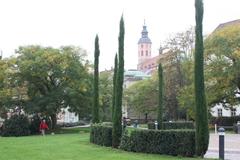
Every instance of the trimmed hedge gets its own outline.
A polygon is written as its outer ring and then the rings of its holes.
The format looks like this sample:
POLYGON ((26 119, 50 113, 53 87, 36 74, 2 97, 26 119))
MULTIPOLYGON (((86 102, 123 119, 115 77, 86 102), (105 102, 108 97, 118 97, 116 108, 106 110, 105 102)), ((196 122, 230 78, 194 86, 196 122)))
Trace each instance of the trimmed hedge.
POLYGON ((233 117, 212 117, 210 120, 210 124, 213 124, 211 125, 217 124, 219 126, 232 126, 238 122, 236 121, 240 121, 240 116, 235 116, 233 117))
MULTIPOLYGON (((191 121, 177 121, 175 122, 163 122, 163 130, 178 129, 194 129, 194 123, 191 121)), ((152 123, 148 123, 148 129, 155 129, 155 125, 154 122, 150 122, 152 123)))
POLYGON ((92 126, 91 124, 90 138, 90 142, 98 145, 107 146, 112 146, 112 127, 103 125, 104 124, 93 124, 92 126))
POLYGON ((120 148, 121 149, 128 151, 147 153, 164 154, 177 156, 178 155, 191 157, 194 156, 195 152, 195 131, 193 130, 188 130, 184 129, 186 130, 135 130, 130 133, 130 136, 126 131, 122 137, 121 141, 120 148))
POLYGON ((11 116, 11 118, 4 121, 3 126, 2 132, 2 136, 8 137, 9 136, 17 136, 15 137, 22 136, 28 136, 30 133, 29 126, 29 122, 27 117, 23 115, 15 115, 11 116))

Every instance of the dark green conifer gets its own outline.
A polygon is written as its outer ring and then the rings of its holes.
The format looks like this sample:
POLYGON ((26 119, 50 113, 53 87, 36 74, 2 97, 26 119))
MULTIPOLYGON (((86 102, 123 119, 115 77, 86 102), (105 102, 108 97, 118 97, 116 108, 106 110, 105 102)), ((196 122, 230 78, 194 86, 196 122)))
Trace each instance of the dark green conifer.
POLYGON ((116 99, 116 95, 115 97, 116 93, 116 81, 118 66, 118 57, 116 56, 118 56, 116 52, 115 59, 114 68, 113 83, 113 90, 112 105, 112 120, 113 122, 114 110, 116 99))
POLYGON ((159 100, 158 104, 157 117, 158 125, 158 129, 162 129, 163 113, 163 86, 164 88, 163 84, 164 86, 163 81, 163 71, 161 63, 160 62, 158 68, 158 72, 159 88, 159 100))
POLYGON ((207 114, 206 99, 205 95, 204 74, 204 60, 203 55, 204 51, 203 42, 202 28, 203 12, 203 4, 202 0, 195 0, 195 13, 196 27, 195 31, 196 35, 195 46, 195 64, 194 68, 195 73, 194 77, 195 83, 195 93, 196 113, 195 119, 196 121, 196 154, 203 157, 206 152, 208 148, 209 139, 208 120, 207 114))
POLYGON ((99 123, 99 57, 100 53, 99 46, 99 40, 98 35, 96 35, 95 39, 95 43, 94 60, 94 84, 93 89, 94 89, 93 93, 94 95, 93 100, 92 117, 93 115, 92 119, 92 123, 99 123))

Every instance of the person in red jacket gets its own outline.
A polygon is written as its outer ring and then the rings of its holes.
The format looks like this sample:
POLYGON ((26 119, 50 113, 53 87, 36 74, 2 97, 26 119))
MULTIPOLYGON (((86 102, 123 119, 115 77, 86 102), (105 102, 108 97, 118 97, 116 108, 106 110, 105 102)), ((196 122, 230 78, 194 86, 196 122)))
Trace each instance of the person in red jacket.
POLYGON ((45 130, 49 129, 45 119, 43 120, 42 120, 40 124, 39 129, 43 136, 45 135, 45 130))

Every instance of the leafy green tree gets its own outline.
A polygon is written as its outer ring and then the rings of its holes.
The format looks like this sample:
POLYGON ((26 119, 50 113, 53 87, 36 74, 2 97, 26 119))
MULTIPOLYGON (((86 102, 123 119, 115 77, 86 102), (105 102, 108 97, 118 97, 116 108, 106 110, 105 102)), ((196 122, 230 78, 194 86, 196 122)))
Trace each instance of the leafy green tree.
POLYGON ((26 47, 21 47, 16 51, 19 55, 17 59, 16 65, 18 69, 17 75, 22 85, 26 87, 27 98, 25 99, 24 106, 24 111, 31 113, 41 113, 41 114, 51 118, 52 124, 53 129, 56 124, 56 116, 62 108, 69 107, 71 111, 76 111, 74 112, 80 113, 80 111, 85 111, 85 113, 89 113, 90 98, 91 86, 89 82, 90 80, 90 76, 88 73, 89 66, 88 62, 84 59, 85 55, 84 51, 77 47, 69 46, 62 47, 58 49, 49 47, 33 46, 24 46, 26 47))
POLYGON ((195 118, 195 107, 192 106, 195 106, 195 102, 194 87, 194 61, 193 59, 190 59, 183 61, 182 64, 181 64, 184 75, 185 83, 183 87, 181 87, 178 93, 177 98, 181 109, 182 107, 185 111, 186 109, 186 118, 187 120, 192 119, 194 120, 195 118))
POLYGON ((141 115, 145 115, 145 121, 147 121, 149 116, 150 115, 154 115, 156 116, 157 107, 158 103, 158 90, 157 92, 158 85, 157 78, 153 77, 153 78, 143 80, 136 82, 130 86, 125 90, 124 95, 125 100, 130 108, 129 109, 134 113, 141 116, 141 115))
POLYGON ((11 109, 12 112, 16 112, 20 113, 22 111, 24 103, 27 99, 27 95, 26 84, 22 85, 21 84, 21 80, 18 75, 18 68, 16 64, 16 58, 11 58, 7 59, 4 59, 0 61, 0 69, 1 67, 0 76, 0 113, 2 118, 6 118, 6 113, 11 109))
POLYGON ((114 68, 113 83, 113 91, 112 106, 112 120, 113 122, 114 112, 115 105, 116 99, 116 82, 117 84, 116 80, 118 69, 118 59, 117 54, 116 52, 115 59, 114 68))
POLYGON ((194 46, 195 34, 195 29, 194 27, 190 27, 185 31, 176 33, 169 37, 165 43, 165 45, 161 48, 166 48, 170 50, 171 52, 175 53, 175 57, 177 60, 178 61, 182 61, 186 59, 192 59, 193 57, 194 46))
POLYGON ((195 16, 196 20, 196 29, 195 50, 195 55, 194 76, 195 94, 196 112, 196 116, 195 120, 196 124, 196 154, 203 157, 206 152, 208 148, 209 139, 208 122, 207 111, 205 93, 204 79, 203 58, 204 47, 203 46, 202 23, 203 15, 203 4, 202 0, 195 0, 195 8, 196 12, 195 16))
POLYGON ((4 62, 1 58, 0 60, 0 114, 1 112, 0 117, 4 118, 2 117, 5 117, 4 114, 3 114, 5 109, 3 105, 3 92, 4 84, 4 80, 6 76, 5 77, 6 65, 5 60, 4 62))
POLYGON ((157 114, 158 112, 157 117, 158 125, 158 129, 162 129, 163 125, 162 127, 163 117, 163 102, 164 104, 163 99, 163 87, 164 89, 163 82, 163 71, 161 63, 159 63, 158 68, 158 74, 159 86, 158 97, 159 95, 158 102, 158 109, 157 114))
POLYGON ((161 48, 162 50, 167 49, 168 49, 168 53, 165 54, 164 59, 163 59, 159 61, 163 64, 164 70, 164 79, 165 85, 164 83, 165 109, 165 117, 169 120, 187 119, 186 111, 185 107, 182 107, 179 101, 178 97, 180 92, 188 83, 188 74, 186 74, 184 63, 188 61, 193 61, 193 55, 194 41, 195 35, 193 27, 191 27, 185 31, 176 33, 170 36, 169 37, 161 48))
POLYGON ((4 101, 6 97, 5 82, 6 78, 7 64, 6 60, 2 60, 0 57, 0 117, 3 118, 7 118, 7 113, 6 115, 7 111, 6 108, 4 104, 4 101))
POLYGON ((100 50, 99 49, 99 39, 97 34, 95 40, 95 44, 94 61, 94 85, 93 89, 94 87, 93 95, 94 93, 93 106, 93 111, 92 115, 93 113, 92 123, 99 123, 99 73, 98 69, 99 59, 100 50))
POLYGON ((236 95, 240 94, 240 53, 239 48, 240 38, 240 25, 235 25, 234 24, 221 28, 213 32, 205 41, 205 51, 206 67, 205 73, 207 77, 206 83, 208 90, 207 89, 208 94, 207 97, 209 106, 213 106, 220 103, 227 108, 230 108, 236 105, 240 104, 240 98, 236 95))
MULTIPOLYGON (((240 42, 239 38, 240 26, 232 24, 216 30, 204 40, 204 60, 205 58, 204 68, 206 91, 206 95, 207 105, 209 110, 217 104, 222 104, 226 108, 230 108, 236 105, 240 104, 239 97, 236 96, 239 94, 239 89, 237 80, 239 76, 239 65, 240 63, 238 45, 240 42)), ((181 89, 178 98, 181 106, 186 108, 188 110, 188 114, 190 118, 195 119, 195 109, 191 106, 195 106, 194 98, 195 99, 194 93, 193 76, 194 71, 193 70, 194 62, 190 59, 182 63, 184 74, 187 81, 186 85, 181 89)))
POLYGON ((119 59, 118 57, 119 63, 117 72, 116 85, 116 92, 115 97, 116 95, 116 100, 114 109, 113 126, 112 141, 112 145, 115 149, 116 148, 119 146, 121 137, 122 135, 122 103, 123 87, 124 69, 124 35, 125 33, 123 16, 122 15, 120 22, 120 30, 118 40, 119 45, 118 46, 118 53, 119 59))
POLYGON ((112 112, 112 104, 113 94, 112 96, 113 86, 112 71, 101 71, 99 77, 99 107, 100 111, 99 113, 100 119, 102 122, 111 121, 112 119, 111 110, 112 112))

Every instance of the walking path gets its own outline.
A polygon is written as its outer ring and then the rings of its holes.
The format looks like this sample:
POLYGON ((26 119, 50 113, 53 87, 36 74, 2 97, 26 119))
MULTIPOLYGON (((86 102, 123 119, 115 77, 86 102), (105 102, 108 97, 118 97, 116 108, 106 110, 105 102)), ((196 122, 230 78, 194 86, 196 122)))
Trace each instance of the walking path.
MULTIPOLYGON (((228 160, 240 160, 240 134, 227 134, 229 133, 225 134, 225 159, 228 160)), ((207 158, 218 158, 219 156, 219 136, 220 135, 212 133, 214 134, 210 134, 210 138, 208 150, 204 157, 207 158)))
POLYGON ((88 125, 82 125, 70 127, 63 127, 61 128, 68 129, 77 128, 81 128, 90 127, 90 124, 86 124, 88 125))

